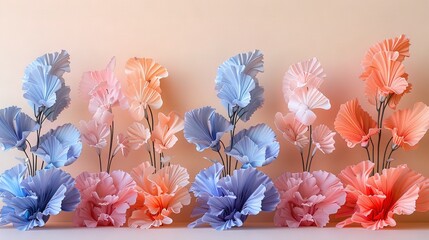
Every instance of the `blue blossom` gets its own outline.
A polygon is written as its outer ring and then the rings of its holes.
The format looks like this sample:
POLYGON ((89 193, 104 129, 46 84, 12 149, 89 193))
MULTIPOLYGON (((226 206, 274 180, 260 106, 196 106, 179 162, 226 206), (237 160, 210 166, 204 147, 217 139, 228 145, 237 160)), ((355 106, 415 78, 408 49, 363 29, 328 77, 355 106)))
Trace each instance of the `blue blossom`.
POLYGON ((74 179, 68 174, 61 170, 56 168, 37 171, 35 176, 30 176, 24 179, 20 178, 25 170, 25 165, 18 165, 2 175, 2 180, 11 181, 4 184, 19 186, 26 191, 21 195, 10 194, 3 196, 3 201, 5 205, 0 212, 0 225, 11 224, 16 228, 20 230, 28 230, 35 227, 41 227, 45 225, 51 215, 56 215, 61 211, 74 211, 80 200, 80 195, 78 190, 74 187, 75 183, 74 179), (12 173, 18 173, 18 177, 4 176, 12 173))
POLYGON ((69 54, 63 50, 62 51, 43 55, 39 57, 28 66, 25 71, 23 82, 24 97, 28 100, 32 108, 36 111, 42 111, 45 117, 51 121, 56 120, 58 116, 63 110, 69 106, 70 102, 70 88, 66 86, 62 75, 66 72, 70 72, 69 54))
POLYGON ((21 111, 21 109, 15 106, 12 106, 7 108, 0 110, 0 145, 3 150, 7 150, 15 147, 21 150, 27 149, 26 140, 29 134, 34 131, 38 130, 39 126, 33 119, 21 111))
POLYGON ((221 164, 217 163, 211 167, 202 171, 197 175, 196 180, 191 189, 197 198, 197 206, 193 213, 194 217, 200 217, 188 226, 195 227, 207 223, 217 230, 224 230, 229 228, 242 226, 249 215, 256 215, 262 211, 273 211, 279 202, 279 194, 275 188, 273 182, 263 173, 253 168, 235 170, 232 176, 227 176, 223 178, 219 179, 220 173, 223 167, 221 164))
POLYGON ((215 151, 218 151, 220 147, 219 144, 220 140, 224 133, 230 131, 233 127, 224 117, 217 113, 216 113, 214 108, 208 107, 204 107, 199 109, 195 109, 185 114, 185 118, 184 135, 188 142, 195 144, 197 151, 202 151, 208 148, 210 148, 215 151))
POLYGON ((248 129, 244 129, 234 136, 233 140, 233 144, 232 148, 228 146, 226 153, 227 154, 235 158, 242 163, 242 168, 255 167, 265 166, 270 163, 278 157, 280 147, 273 130, 265 124, 259 124, 248 129))
POLYGON ((81 135, 77 128, 71 124, 66 124, 59 127, 54 130, 51 130, 40 138, 40 142, 38 148, 33 147, 32 151, 37 155, 41 157, 47 164, 46 168, 67 166, 71 164, 80 156, 82 149, 81 135))

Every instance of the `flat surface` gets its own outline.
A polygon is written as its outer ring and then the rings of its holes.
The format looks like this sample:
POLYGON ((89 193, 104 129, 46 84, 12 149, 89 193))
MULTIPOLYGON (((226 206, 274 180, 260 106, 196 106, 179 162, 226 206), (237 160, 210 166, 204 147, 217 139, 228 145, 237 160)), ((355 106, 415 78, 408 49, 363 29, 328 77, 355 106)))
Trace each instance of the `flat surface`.
POLYGON ((296 240, 305 239, 327 240, 338 239, 345 239, 349 240, 358 239, 387 239, 391 240, 398 239, 410 239, 414 240, 419 239, 428 239, 429 233, 429 223, 401 223, 395 228, 386 228, 382 230, 375 231, 354 227, 339 229, 332 227, 323 228, 309 227, 305 227, 297 229, 283 228, 277 228, 270 225, 248 225, 244 227, 221 232, 208 228, 187 229, 184 224, 176 224, 172 226, 146 230, 138 229, 124 228, 102 227, 93 229, 83 228, 74 228, 69 224, 52 223, 45 227, 25 232, 21 232, 10 227, 6 227, 0 228, 0 233, 1 239, 40 239, 47 240, 52 239, 61 240, 74 239, 72 240, 97 239, 107 240, 112 239, 145 239, 149 240, 164 239, 185 240, 196 239, 200 240, 223 239, 227 240, 234 239, 244 239, 248 240, 255 239, 292 239, 296 240))

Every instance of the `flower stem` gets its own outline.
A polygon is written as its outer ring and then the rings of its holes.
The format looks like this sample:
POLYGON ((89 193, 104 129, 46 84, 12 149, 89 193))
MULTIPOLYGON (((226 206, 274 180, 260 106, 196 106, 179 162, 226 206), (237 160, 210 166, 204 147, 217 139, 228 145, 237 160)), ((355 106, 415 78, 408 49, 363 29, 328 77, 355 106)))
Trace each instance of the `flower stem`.
POLYGON ((101 154, 99 151, 98 153, 99 167, 101 173, 102 171, 102 163, 101 154))
POLYGON ((394 137, 391 137, 386 145, 384 152, 383 158, 383 162, 382 167, 384 167, 380 170, 382 170, 387 167, 387 162, 388 162, 386 158, 387 148, 388 150, 389 145, 391 142, 393 138, 394 137))
POLYGON ((107 173, 110 173, 111 161, 113 160, 112 153, 113 142, 114 130, 114 121, 112 121, 110 128, 110 138, 109 149, 108 158, 107 169, 107 173))
POLYGON ((306 161, 306 167, 305 171, 310 171, 309 166, 311 154, 312 142, 313 141, 312 138, 312 125, 310 125, 309 128, 309 142, 308 153, 306 161))
POLYGON ((303 153, 301 148, 300 150, 300 154, 302 163, 302 168, 304 172, 305 170, 305 166, 303 153))

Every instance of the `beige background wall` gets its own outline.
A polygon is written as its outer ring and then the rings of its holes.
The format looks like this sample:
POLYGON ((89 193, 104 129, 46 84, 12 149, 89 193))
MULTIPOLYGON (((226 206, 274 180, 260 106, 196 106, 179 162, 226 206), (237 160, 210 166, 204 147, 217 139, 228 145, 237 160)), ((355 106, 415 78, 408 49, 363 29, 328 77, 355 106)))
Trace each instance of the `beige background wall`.
MULTIPOLYGON (((422 101, 429 105, 429 26, 429 1, 259 1, 239 0, 206 1, 196 0, 166 1, 10 1, 0 0, 0 108, 14 104, 21 106, 30 114, 30 109, 22 97, 21 80, 25 66, 42 53, 66 49, 71 55, 71 73, 65 75, 66 81, 72 88, 72 104, 56 124, 69 121, 76 124, 82 119, 89 119, 86 102, 79 100, 78 83, 83 72, 103 68, 112 56, 117 56, 117 74, 122 80, 125 61, 131 57, 152 57, 169 69, 170 77, 161 81, 164 101, 163 112, 174 110, 183 115, 188 110, 210 104, 225 114, 214 90, 214 82, 217 66, 227 58, 237 53, 258 48, 265 52, 265 72, 258 77, 265 89, 266 105, 254 115, 249 124, 264 122, 274 128, 273 117, 277 111, 287 112, 281 90, 281 79, 290 64, 315 56, 319 58, 328 76, 322 88, 323 92, 331 99, 332 109, 326 112, 318 111, 318 123, 323 122, 333 129, 333 121, 340 104, 356 96, 364 103, 363 84, 358 78, 361 70, 360 63, 367 48, 377 41, 404 33, 411 38, 411 57, 404 63, 414 88, 412 94, 407 95, 401 103, 400 108, 410 107, 414 101, 422 101)), ((324 169, 337 173, 346 166, 365 159, 365 152, 358 148, 349 150, 341 138, 336 135, 336 152, 326 156, 318 155, 312 169, 324 169)), ((180 135, 180 141, 170 154, 175 156, 174 161, 188 168, 192 178, 200 170, 210 164, 201 158, 212 153, 206 152, 200 153, 180 135)), ((285 171, 300 171, 300 164, 297 152, 280 136, 281 154, 274 163, 261 169, 273 178, 285 171)), ((425 136, 417 150, 406 153, 398 151, 395 157, 399 163, 407 163, 414 169, 429 177, 429 136, 425 136)), ((76 163, 65 169, 75 176, 84 170, 97 171, 97 161, 92 150, 85 146, 82 156, 76 163)), ((132 153, 128 159, 115 159, 114 168, 129 170, 147 157, 143 151, 132 153)), ((16 164, 13 157, 22 155, 14 150, 0 154, 0 172, 16 164)), ((405 221, 429 221, 429 212, 401 218, 405 221)), ((117 110, 121 120, 120 129, 124 130, 131 120, 127 113, 117 110)), ((271 213, 249 218, 253 221, 272 221, 271 213)), ((188 221, 191 207, 186 207, 177 220, 188 221)), ((64 221, 70 221, 71 214, 64 214, 54 219, 64 221)))

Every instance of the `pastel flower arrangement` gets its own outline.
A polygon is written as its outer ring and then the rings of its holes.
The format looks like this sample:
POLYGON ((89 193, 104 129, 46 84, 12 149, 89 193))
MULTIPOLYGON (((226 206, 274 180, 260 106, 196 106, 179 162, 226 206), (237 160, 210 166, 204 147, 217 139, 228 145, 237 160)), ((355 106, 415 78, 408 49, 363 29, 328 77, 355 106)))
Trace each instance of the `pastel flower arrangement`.
POLYGON ((28 102, 34 115, 34 119, 25 113, 21 108, 14 106, 8 107, 0 110, 0 147, 4 150, 16 149, 24 153, 25 158, 18 158, 22 162, 0 175, 0 197, 3 201, 4 205, 0 212, 0 225, 12 224, 16 228, 20 230, 27 230, 37 227, 43 227, 52 215, 56 215, 63 211, 74 211, 80 200, 79 192, 75 186, 75 179, 59 168, 73 164, 81 154, 82 146, 78 129, 70 124, 65 124, 42 134, 42 127, 46 120, 54 122, 59 116, 70 104, 70 89, 65 83, 63 76, 65 72, 70 72, 70 58, 68 53, 63 50, 59 52, 46 54, 39 57, 26 67, 23 82, 23 96, 28 102), (36 132, 35 143, 31 143, 28 137, 32 132, 36 132))
POLYGON ((250 215, 256 215, 263 211, 273 211, 279 201, 279 195, 270 178, 255 168, 264 166, 276 159, 279 153, 279 144, 272 129, 264 124, 260 124, 235 132, 239 121, 247 122, 255 111, 262 106, 264 99, 263 95, 264 91, 255 75, 263 71, 263 55, 258 49, 252 52, 242 53, 232 57, 219 66, 215 83, 215 88, 220 99, 228 114, 228 121, 213 108, 209 106, 189 111, 185 115, 184 135, 188 142, 196 145, 196 150, 200 152, 209 149, 217 153, 219 159, 208 159, 215 164, 198 173, 190 190, 197 199, 196 204, 191 217, 198 218, 188 226, 193 228, 204 224, 208 224, 217 230, 223 230, 235 227, 241 227, 250 215), (228 146, 223 142, 222 137, 228 132, 230 133, 228 146))
POLYGON ((329 100, 319 89, 326 76, 320 63, 315 57, 306 61, 300 62, 290 66, 283 79, 283 93, 290 112, 285 115, 279 112, 275 114, 275 125, 287 141, 296 147, 300 154, 303 172, 294 173, 286 172, 276 179, 274 183, 280 194, 280 202, 277 206, 274 219, 275 225, 292 227, 311 226, 324 227, 330 221, 330 216, 336 213, 345 202, 346 193, 340 179, 333 174, 322 170, 310 172, 313 160, 318 150, 324 154, 331 154, 335 149, 335 142, 334 137, 336 133, 323 124, 313 127, 317 117, 314 111, 318 109, 328 110, 331 106, 329 100))
POLYGON ((187 186, 189 182, 189 176, 187 169, 177 164, 171 164, 172 156, 167 156, 166 152, 174 146, 178 140, 176 134, 184 129, 184 122, 176 112, 170 112, 167 116, 161 112, 158 113, 158 122, 155 124, 153 111, 160 108, 164 104, 161 95, 160 80, 168 76, 168 70, 150 58, 130 58, 126 65, 127 82, 126 95, 130 105, 129 111, 135 122, 128 129, 128 138, 132 148, 136 150, 142 148, 147 151, 150 161, 145 161, 131 171, 131 175, 136 182, 137 200, 128 212, 130 216, 128 222, 129 227, 146 229, 173 223, 173 214, 178 214, 184 206, 190 204, 191 198, 187 186))
POLYGON ((345 205, 340 209, 338 216, 347 218, 336 226, 343 227, 353 223, 359 223, 362 227, 375 230, 388 226, 396 226, 394 215, 409 215, 416 211, 422 212, 429 210, 429 179, 412 170, 404 163, 391 168, 391 162, 398 162, 391 155, 400 148, 406 151, 413 149, 429 129, 429 107, 421 102, 415 103, 411 109, 394 111, 388 118, 384 119, 388 108, 395 110, 403 96, 411 91, 411 86, 403 62, 409 55, 410 40, 403 34, 398 37, 384 40, 372 46, 367 52, 362 62, 363 72, 360 78, 365 82, 365 94, 370 104, 374 105, 377 113, 377 122, 361 107, 357 99, 351 100, 341 105, 340 109, 334 123, 336 131, 342 136, 350 148, 360 145, 367 153, 367 160, 346 168, 338 175, 346 187, 347 196, 345 205), (389 140, 383 142, 383 127, 391 133, 389 140))
POLYGON ((130 147, 129 138, 123 133, 116 134, 116 145, 114 148, 115 136, 115 122, 113 108, 118 107, 124 109, 128 109, 128 101, 123 93, 121 83, 115 74, 114 70, 116 63, 115 58, 112 59, 104 70, 85 72, 80 83, 80 92, 83 98, 89 102, 88 108, 93 118, 87 122, 83 121, 80 122, 83 142, 95 150, 99 164, 99 172, 93 173, 85 171, 80 174, 76 179, 76 187, 79 189, 82 199, 76 210, 73 221, 76 226, 96 227, 99 226, 112 226, 119 227, 125 224, 127 219, 127 211, 136 201, 137 196, 136 183, 129 173, 119 170, 111 171, 112 164, 115 157, 119 154, 127 157, 130 147), (103 149, 109 146, 105 160, 103 162, 103 149))

